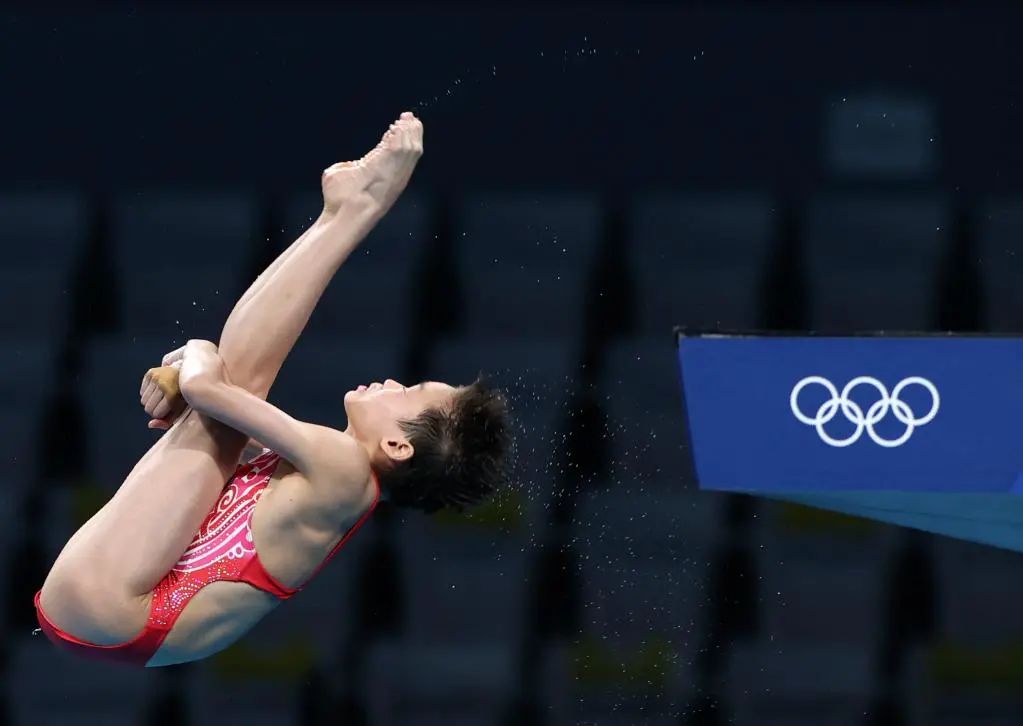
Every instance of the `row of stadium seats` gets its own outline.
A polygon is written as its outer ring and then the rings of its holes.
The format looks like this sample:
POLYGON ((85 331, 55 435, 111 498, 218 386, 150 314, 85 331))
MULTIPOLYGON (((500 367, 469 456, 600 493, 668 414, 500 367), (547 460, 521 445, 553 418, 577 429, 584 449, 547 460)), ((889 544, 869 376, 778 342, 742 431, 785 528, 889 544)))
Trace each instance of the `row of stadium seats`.
MULTIPOLYGON (((454 724, 498 726, 515 696, 519 679, 513 649, 499 645, 451 645, 417 646, 390 640, 372 647, 359 689, 370 724, 454 724)), ((733 713, 737 723, 856 723, 852 719, 868 710, 873 686, 869 659, 859 649, 822 644, 780 649, 752 643, 738 648, 730 663, 731 692, 723 694, 721 711, 733 713)), ((628 664, 631 677, 614 676, 603 662, 580 666, 571 661, 583 653, 572 647, 552 647, 542 674, 544 721, 548 724, 680 724, 691 693, 669 668, 660 672, 659 667, 685 657, 681 654, 656 653, 648 666, 628 664)), ((9 686, 20 697, 12 703, 14 724, 137 723, 160 691, 156 681, 142 672, 85 671, 67 664, 55 669, 43 649, 32 651, 29 643, 20 643, 17 671, 9 686), (57 699, 38 682, 47 674, 61 679, 67 699, 57 699), (75 703, 74 713, 63 704, 75 703)), ((275 678, 265 667, 271 660, 266 656, 224 667, 202 665, 186 681, 183 697, 187 723, 204 723, 209 714, 228 710, 237 723, 276 725, 298 723, 305 697, 300 669, 281 667, 275 678)), ((290 658, 292 664, 304 663, 298 651, 277 656, 290 658)), ((622 656, 610 662, 618 666, 622 656)))
MULTIPOLYGON (((581 632, 604 646, 626 651, 655 636, 679 650, 696 644, 719 613, 709 612, 716 595, 711 576, 723 538, 721 498, 691 492, 630 494, 614 489, 587 494, 568 530, 578 571, 579 595, 586 608, 581 632)), ((391 577, 403 604, 398 626, 404 637, 412 643, 520 641, 528 629, 529 580, 535 578, 538 565, 537 543, 547 538, 540 524, 528 521, 514 497, 516 506, 495 505, 473 515, 430 518, 410 516, 401 523, 393 543, 393 570, 366 575, 377 580, 391 577), (483 612, 478 607, 483 601, 491 603, 483 612)), ((878 638, 886 608, 885 589, 893 555, 891 528, 866 525, 852 537, 834 538, 783 525, 766 526, 758 532, 748 573, 758 596, 753 631, 788 640, 870 643, 878 638)), ((286 640, 296 620, 317 625, 317 641, 326 656, 349 634, 342 626, 355 621, 355 603, 362 583, 371 589, 379 584, 363 580, 364 567, 380 558, 381 526, 371 523, 345 550, 282 615, 275 610, 260 627, 253 645, 286 640)), ((35 531, 47 536, 46 551, 51 562, 80 521, 72 493, 58 492, 51 495, 56 501, 35 531)), ((961 590, 951 588, 939 591, 939 601, 949 620, 939 619, 939 633, 951 639, 961 636, 954 628, 959 610, 967 606, 961 590)), ((999 594, 996 579, 978 580, 1003 608, 1019 604, 1009 589, 999 594)), ((1000 632, 992 622, 979 620, 966 628, 969 635, 986 626, 1000 632)))
MULTIPOLYGON (((879 688, 868 652, 854 646, 807 642, 793 645, 777 641, 739 644, 729 655, 725 689, 716 697, 716 710, 736 723, 777 724, 868 724, 882 722, 883 697, 903 696, 907 705, 901 720, 884 720, 909 726, 1017 723, 1018 704, 1012 690, 1019 681, 1006 667, 993 668, 1005 682, 970 687, 970 658, 960 655, 953 667, 934 666, 936 649, 923 647, 915 652, 915 671, 907 684, 879 688)), ((416 646, 389 640, 370 649, 368 670, 360 683, 361 706, 370 724, 503 724, 519 678, 512 649, 497 645, 416 646)), ((648 665, 628 664, 630 678, 602 671, 589 674, 571 662, 580 652, 570 647, 551 647, 542 675, 543 723, 552 726, 582 723, 672 725, 690 723, 693 695, 673 673, 664 673, 657 666, 686 656, 669 653, 648 665)), ((144 723, 142 716, 155 710, 164 690, 152 675, 134 672, 101 675, 72 667, 55 667, 42 649, 31 652, 30 644, 20 640, 16 673, 9 683, 13 707, 9 724, 80 724, 144 723), (52 690, 41 683, 47 677, 61 677, 62 688, 78 700, 52 698, 52 690)), ((180 695, 184 719, 157 723, 205 723, 209 713, 229 709, 238 723, 279 725, 305 723, 301 716, 313 707, 297 666, 307 665, 300 651, 275 655, 290 658, 291 668, 268 669, 269 657, 257 658, 225 668, 203 667, 188 679, 180 695)))
MULTIPOLYGON (((606 458, 615 463, 615 476, 633 481, 663 479, 682 471, 682 422, 673 342, 666 338, 622 341, 610 346, 598 384, 587 389, 574 347, 566 340, 508 339, 490 342, 467 339, 448 339, 435 344, 421 374, 426 378, 460 384, 471 382, 481 372, 507 393, 512 407, 519 462, 527 485, 539 476, 554 478, 555 455, 563 448, 565 423, 571 414, 571 395, 579 389, 589 390, 606 410, 609 422, 597 433, 606 458)), ((129 339, 97 339, 84 347, 80 368, 61 372, 57 358, 60 349, 51 342, 9 341, 0 365, 0 454, 6 460, 19 462, 17 482, 33 476, 36 452, 67 441, 37 441, 40 417, 60 385, 71 386, 82 407, 84 429, 72 434, 85 439, 85 468, 105 487, 115 487, 158 434, 145 428, 145 415, 138 401, 138 386, 143 374, 182 340, 137 337, 129 339)), ((391 377, 413 383, 404 376, 401 346, 394 342, 341 341, 311 338, 302 338, 284 365, 269 399, 296 417, 331 426, 344 426, 343 394, 360 384, 391 377)))
MULTIPOLYGON (((746 329, 765 326, 764 305, 776 261, 792 265, 805 291, 808 326, 827 330, 936 328, 943 276, 958 242, 953 209, 941 193, 876 196, 829 194, 810 198, 798 214, 799 257, 783 259, 784 211, 770 195, 750 193, 662 193, 636 198, 627 208, 620 241, 609 237, 609 211, 595 195, 507 193, 467 195, 454 206, 450 224, 438 226, 440 206, 423 196, 406 195, 343 267, 309 325, 310 335, 356 334, 364 338, 402 339, 412 331, 423 303, 447 296, 457 301, 460 334, 472 337, 530 336, 577 340, 595 311, 591 304, 606 292, 598 271, 610 247, 621 246, 610 275, 631 285, 632 333, 659 337, 676 325, 746 329), (438 278, 429 276, 438 259, 451 264, 438 278), (443 241, 450 242, 450 259, 443 256, 443 241)), ((267 238, 262 209, 253 195, 223 192, 138 193, 113 201, 103 236, 111 257, 75 300, 74 275, 89 254, 96 210, 74 194, 21 194, 0 196, 0 223, 8 252, 0 279, 0 334, 32 337, 64 330, 73 305, 88 305, 99 286, 119 300, 121 330, 131 335, 174 334, 200 338, 215 334, 267 249, 282 249, 307 228, 320 209, 316 195, 300 195, 278 209, 283 223, 267 238)), ((1023 199, 998 197, 976 206, 969 228, 984 327, 998 332, 1021 328, 1023 301, 1015 283, 1023 256, 1017 254, 1023 234, 1023 199)))
MULTIPOLYGON (((939 625, 933 640, 915 648, 905 677, 885 684, 877 668, 880 584, 885 568, 878 554, 892 544, 894 528, 859 521, 831 527, 793 504, 767 506, 764 533, 772 549, 756 547, 765 630, 726 649, 719 687, 720 708, 738 723, 850 723, 876 708, 877 691, 909 695, 910 724, 955 723, 953 712, 994 723, 1011 723, 1012 690, 1018 688, 1018 627, 1011 616, 1020 609, 1020 592, 1012 585, 1021 565, 1018 554, 996 554, 972 544, 934 538, 929 546, 939 577, 939 625), (791 572, 779 578, 769 563, 780 558, 791 572), (977 668, 984 668, 987 695, 978 691, 977 668)), ((527 574, 503 556, 494 533, 450 522, 408 522, 399 536, 409 590, 400 594, 408 615, 402 633, 375 641, 358 670, 345 669, 339 635, 358 627, 352 607, 358 565, 380 532, 369 530, 302 595, 273 612, 236 646, 189 669, 184 697, 195 724, 213 709, 232 705, 234 717, 253 723, 294 723, 312 670, 325 674, 327 691, 354 690, 363 697, 373 723, 495 723, 521 684, 518 641, 527 574), (474 553, 456 553, 452 545, 458 540, 474 553)), ((586 587, 581 632, 546 643, 537 667, 535 695, 550 723, 635 723, 649 713, 679 714, 698 692, 697 660, 713 605, 698 575, 705 567, 699 539, 711 533, 707 499, 689 494, 673 502, 595 493, 574 532, 586 587)), ((155 695, 154 679, 56 654, 46 641, 23 634, 12 638, 6 685, 20 723, 60 723, 64 703, 75 703, 85 718, 131 721, 155 695), (82 699, 52 699, 54 677, 82 699), (95 715, 82 705, 96 703, 95 715)))

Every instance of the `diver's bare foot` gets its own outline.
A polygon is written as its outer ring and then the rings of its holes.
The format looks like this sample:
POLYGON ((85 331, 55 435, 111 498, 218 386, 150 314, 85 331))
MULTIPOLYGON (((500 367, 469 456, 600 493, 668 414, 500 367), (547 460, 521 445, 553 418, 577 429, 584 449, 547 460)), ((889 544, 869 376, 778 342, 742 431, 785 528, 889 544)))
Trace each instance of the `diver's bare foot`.
POLYGON ((322 182, 325 214, 335 214, 342 206, 367 207, 381 215, 390 208, 405 188, 417 163, 423 152, 423 124, 410 112, 405 112, 390 127, 376 147, 359 160, 337 163, 323 171, 322 182))

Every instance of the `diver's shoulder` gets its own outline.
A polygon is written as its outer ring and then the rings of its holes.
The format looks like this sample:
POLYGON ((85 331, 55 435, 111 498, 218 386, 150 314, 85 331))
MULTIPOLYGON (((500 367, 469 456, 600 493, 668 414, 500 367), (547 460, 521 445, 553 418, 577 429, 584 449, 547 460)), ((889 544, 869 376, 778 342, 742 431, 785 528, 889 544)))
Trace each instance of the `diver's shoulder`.
POLYGON ((358 441, 343 432, 325 427, 316 427, 316 460, 314 465, 300 475, 306 482, 320 515, 327 513, 327 520, 332 526, 339 516, 343 518, 369 498, 374 487, 368 454, 358 441))

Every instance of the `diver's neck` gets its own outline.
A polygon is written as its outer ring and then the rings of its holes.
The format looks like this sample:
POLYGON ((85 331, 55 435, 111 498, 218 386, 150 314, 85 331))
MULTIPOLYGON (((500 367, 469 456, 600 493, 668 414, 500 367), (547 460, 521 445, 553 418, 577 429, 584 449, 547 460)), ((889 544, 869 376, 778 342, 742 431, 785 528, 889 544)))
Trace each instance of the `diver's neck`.
POLYGON ((382 454, 379 444, 375 445, 367 443, 364 439, 360 438, 350 425, 342 432, 353 438, 362 448, 366 455, 371 468, 378 477, 381 469, 382 462, 380 461, 382 454))

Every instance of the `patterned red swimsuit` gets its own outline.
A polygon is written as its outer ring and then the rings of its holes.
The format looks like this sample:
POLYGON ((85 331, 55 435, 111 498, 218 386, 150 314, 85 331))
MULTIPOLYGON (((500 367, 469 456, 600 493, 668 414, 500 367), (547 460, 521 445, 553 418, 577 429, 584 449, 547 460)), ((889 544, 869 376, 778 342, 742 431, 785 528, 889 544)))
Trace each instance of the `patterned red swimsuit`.
POLYGON ((239 468, 225 486, 220 499, 208 515, 179 561, 154 588, 151 612, 143 631, 131 641, 113 646, 100 646, 80 640, 62 631, 51 623, 40 608, 38 591, 34 599, 41 629, 51 641, 61 648, 90 658, 144 666, 156 652, 189 601, 206 585, 219 581, 246 582, 283 600, 291 598, 313 579, 366 520, 379 503, 379 484, 374 474, 376 493, 372 505, 347 532, 301 587, 288 589, 263 568, 254 544, 251 523, 255 505, 260 500, 281 458, 269 449, 239 468))

